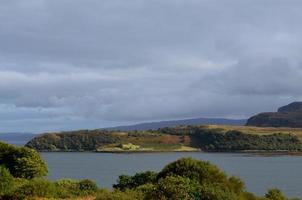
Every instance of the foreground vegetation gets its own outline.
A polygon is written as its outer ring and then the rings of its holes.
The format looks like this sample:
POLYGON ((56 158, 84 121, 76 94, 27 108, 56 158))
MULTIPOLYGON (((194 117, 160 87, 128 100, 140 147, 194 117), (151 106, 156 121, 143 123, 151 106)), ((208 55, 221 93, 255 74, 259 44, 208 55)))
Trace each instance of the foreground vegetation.
POLYGON ((98 187, 93 181, 87 179, 78 181, 69 179, 64 179, 52 182, 42 177, 47 174, 47 167, 36 151, 26 148, 19 148, 8 144, 0 143, 0 199, 16 200, 23 199, 78 199, 111 200, 288 200, 279 189, 271 189, 262 197, 257 196, 245 190, 244 182, 236 177, 229 177, 217 167, 208 162, 187 158, 183 158, 171 163, 166 166, 159 172, 146 171, 138 173, 132 176, 125 175, 121 175, 112 190, 103 189, 98 187), (20 162, 25 163, 23 167, 20 166, 20 162))
POLYGON ((39 151, 86 151, 109 152, 141 152, 148 151, 152 152, 157 151, 222 151, 226 152, 231 151, 301 151, 302 147, 301 139, 302 133, 302 129, 278 128, 264 128, 236 126, 218 126, 213 125, 209 126, 183 126, 172 128, 162 128, 157 130, 141 131, 134 131, 124 132, 120 131, 94 130, 86 130, 58 133, 49 133, 38 136, 26 144, 27 147, 33 148, 39 151))

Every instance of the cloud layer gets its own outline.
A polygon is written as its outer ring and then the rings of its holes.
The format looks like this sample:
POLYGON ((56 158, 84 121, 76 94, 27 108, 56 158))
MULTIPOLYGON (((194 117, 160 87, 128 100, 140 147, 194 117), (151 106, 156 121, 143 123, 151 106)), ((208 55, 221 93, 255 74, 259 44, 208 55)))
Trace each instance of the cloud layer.
POLYGON ((302 78, 302 53, 301 1, 265 0, 228 1, 208 0, 132 0, 128 1, 120 0, 107 1, 89 0, 85 1, 73 0, 35 0, 21 1, 11 0, 0 4, 0 131, 31 131, 35 132, 84 128, 95 128, 144 121, 198 117, 221 117, 238 118, 247 117, 258 112, 275 110, 279 106, 294 101, 302 100, 302 91, 300 87, 302 78))

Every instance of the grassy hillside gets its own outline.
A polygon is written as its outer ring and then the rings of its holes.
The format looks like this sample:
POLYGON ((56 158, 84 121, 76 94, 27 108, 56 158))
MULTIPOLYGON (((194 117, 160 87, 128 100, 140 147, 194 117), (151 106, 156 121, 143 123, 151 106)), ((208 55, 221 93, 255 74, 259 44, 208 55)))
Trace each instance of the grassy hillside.
POLYGON ((239 126, 211 125, 207 126, 182 126, 171 128, 162 128, 157 130, 143 131, 130 131, 126 132, 122 131, 92 130, 86 130, 58 133, 49 133, 38 136, 25 145, 41 151, 87 151, 110 152, 139 152, 184 151, 252 151, 256 150, 267 151, 300 151, 302 148, 301 140, 302 136, 302 129, 280 128, 266 128, 239 126))
POLYGON ((268 135, 276 133, 291 134, 295 135, 301 138, 302 138, 302 128, 297 128, 279 127, 265 127, 247 126, 239 126, 221 125, 208 125, 207 128, 212 129, 220 129, 224 132, 232 130, 236 130, 242 132, 242 133, 251 134, 264 135, 268 135))

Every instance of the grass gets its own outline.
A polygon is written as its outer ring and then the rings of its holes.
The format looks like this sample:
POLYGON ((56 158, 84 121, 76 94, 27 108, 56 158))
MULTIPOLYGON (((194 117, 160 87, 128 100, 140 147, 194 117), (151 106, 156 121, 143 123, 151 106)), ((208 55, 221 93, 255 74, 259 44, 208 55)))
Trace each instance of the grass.
POLYGON ((193 147, 187 146, 180 144, 174 144, 154 143, 147 143, 143 145, 138 149, 122 149, 121 147, 117 147, 120 145, 107 145, 101 148, 99 148, 98 147, 97 152, 188 152, 199 151, 201 150, 193 147))
POLYGON ((207 127, 210 129, 220 129, 224 132, 231 130, 237 130, 243 133, 250 134, 264 135, 268 135, 276 133, 291 134, 295 135, 299 137, 302 137, 302 128, 297 128, 279 127, 264 127, 246 126, 240 126, 222 125, 209 125, 205 127, 207 127))
POLYGON ((302 136, 302 128, 297 128, 279 127, 265 127, 247 126, 241 126, 223 125, 207 125, 206 127, 213 129, 218 129, 216 128, 222 129, 226 131, 231 130, 236 130, 241 131, 245 133, 258 134, 262 135, 276 133, 290 133, 300 135, 302 136))

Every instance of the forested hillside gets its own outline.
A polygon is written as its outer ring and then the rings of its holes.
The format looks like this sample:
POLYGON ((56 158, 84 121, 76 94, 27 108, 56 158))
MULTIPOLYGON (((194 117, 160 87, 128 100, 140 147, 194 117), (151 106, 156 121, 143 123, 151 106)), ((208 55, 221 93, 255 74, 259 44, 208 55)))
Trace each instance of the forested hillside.
POLYGON ((36 137, 26 144, 26 146, 41 151, 87 151, 110 152, 126 152, 130 151, 134 152, 145 151, 232 151, 258 150, 273 151, 300 151, 302 148, 301 139, 297 136, 300 130, 294 130, 291 132, 275 129, 267 129, 266 132, 260 132, 264 130, 256 129, 253 132, 251 128, 246 131, 241 127, 237 127, 215 126, 181 126, 173 128, 164 128, 156 130, 144 131, 131 131, 127 132, 99 130, 87 130, 59 133, 49 133, 36 137))

